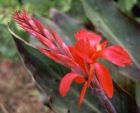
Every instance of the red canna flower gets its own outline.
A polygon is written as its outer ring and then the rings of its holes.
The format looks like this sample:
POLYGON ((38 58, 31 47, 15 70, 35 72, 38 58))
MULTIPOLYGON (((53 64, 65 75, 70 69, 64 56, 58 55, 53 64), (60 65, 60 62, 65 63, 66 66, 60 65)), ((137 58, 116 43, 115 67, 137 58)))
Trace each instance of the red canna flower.
POLYGON ((34 18, 32 18, 25 12, 27 11, 24 11, 20 12, 16 12, 14 16, 14 20, 26 31, 31 34, 35 36, 46 48, 38 48, 43 54, 57 62, 66 66, 70 68, 71 72, 65 75, 60 82, 59 91, 62 96, 65 96, 69 90, 71 85, 73 81, 78 84, 82 84, 83 86, 80 95, 78 103, 79 107, 80 106, 84 98, 87 88, 93 88, 94 86, 94 79, 96 79, 99 81, 100 87, 98 88, 102 88, 107 96, 111 98, 113 95, 113 85, 112 81, 111 76, 107 68, 102 64, 98 62, 98 59, 102 58, 107 60, 118 66, 122 66, 123 67, 130 64, 131 60, 128 54, 123 48, 118 45, 115 45, 107 47, 107 41, 100 43, 102 38, 101 36, 93 32, 92 32, 85 30, 80 30, 75 36, 77 40, 76 44, 73 46, 67 46, 61 39, 56 32, 51 29, 46 29, 42 23, 38 20, 34 18))
POLYGON ((60 91, 61 95, 66 95, 73 80, 76 82, 78 77, 80 77, 80 83, 84 83, 83 86, 80 97, 79 104, 80 105, 82 101, 85 94, 86 89, 90 86, 92 87, 91 82, 93 82, 94 78, 94 76, 96 76, 102 88, 108 97, 111 98, 113 95, 113 84, 110 73, 109 72, 107 68, 102 64, 97 61, 98 59, 102 58, 106 59, 115 64, 122 67, 130 64, 131 62, 131 60, 129 56, 125 50, 121 47, 117 45, 115 45, 107 47, 107 41, 105 41, 102 43, 100 43, 101 39, 101 36, 95 33, 85 30, 80 30, 75 36, 77 40, 77 44, 76 42, 75 46, 69 47, 70 51, 73 56, 76 63, 78 63, 86 74, 84 77, 84 78, 80 76, 75 73, 70 73, 65 76, 64 77, 61 81, 60 86, 60 91))

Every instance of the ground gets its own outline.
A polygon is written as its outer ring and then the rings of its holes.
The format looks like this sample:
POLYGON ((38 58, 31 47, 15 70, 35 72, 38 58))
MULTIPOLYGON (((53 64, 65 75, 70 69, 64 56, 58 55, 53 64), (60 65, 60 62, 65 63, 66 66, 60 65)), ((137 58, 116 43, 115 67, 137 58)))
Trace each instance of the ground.
POLYGON ((20 61, 14 61, 7 59, 2 59, 1 57, 0 64, 0 113, 51 113, 41 102, 39 98, 39 93, 36 88, 33 82, 32 81, 31 77, 25 68, 20 61))

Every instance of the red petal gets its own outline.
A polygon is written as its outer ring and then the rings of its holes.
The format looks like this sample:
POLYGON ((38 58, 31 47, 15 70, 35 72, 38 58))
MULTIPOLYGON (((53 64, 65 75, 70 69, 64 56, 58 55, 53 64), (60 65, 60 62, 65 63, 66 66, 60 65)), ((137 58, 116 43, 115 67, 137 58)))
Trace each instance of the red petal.
POLYGON ((86 82, 85 81, 85 79, 81 76, 79 76, 75 78, 75 82, 79 84, 86 82))
POLYGON ((70 56, 70 52, 67 45, 63 42, 59 35, 52 29, 51 28, 49 29, 55 41, 58 45, 56 46, 60 46, 58 47, 65 51, 66 54, 70 56))
POLYGON ((99 43, 101 40, 101 36, 93 32, 83 29, 81 30, 78 32, 77 32, 75 36, 77 40, 85 39, 85 38, 89 40, 91 45, 95 45, 99 43))
POLYGON ((53 39, 51 37, 50 31, 47 29, 45 27, 40 21, 34 18, 33 17, 34 22, 36 25, 39 31, 37 32, 46 38, 48 38, 49 40, 53 39))
POLYGON ((77 64, 70 58, 61 54, 49 51, 45 50, 47 49, 39 48, 40 52, 41 52, 46 56, 54 60, 54 61, 69 67, 76 68, 77 66, 77 64))
POLYGON ((36 33, 36 38, 43 44, 48 48, 51 49, 56 49, 56 47, 52 42, 42 35, 38 33, 36 33))
POLYGON ((95 69, 97 76, 96 74, 98 81, 99 79, 99 82, 101 85, 103 89, 107 95, 107 96, 111 98, 113 95, 113 84, 111 76, 109 72, 104 65, 97 63, 95 63, 95 69))
POLYGON ((81 57, 84 57, 82 58, 88 62, 92 62, 92 60, 90 58, 90 51, 91 53, 90 49, 91 51, 89 40, 85 39, 86 40, 79 40, 76 44, 74 48, 78 53, 81 57))
POLYGON ((88 87, 89 87, 92 80, 93 80, 94 74, 94 67, 91 63, 90 68, 88 78, 88 87))
POLYGON ((80 106, 83 101, 87 88, 88 87, 87 82, 85 82, 82 88, 78 102, 78 106, 80 107, 80 106))
MULTIPOLYGON (((45 35, 44 30, 44 28, 46 32, 47 29, 45 29, 44 25, 38 20, 34 18, 35 19, 33 19, 35 24, 37 27, 39 31, 37 31, 41 34, 45 35)), ((48 35, 46 36, 47 38, 48 36, 48 35)), ((51 35, 49 35, 49 36, 50 36, 51 35)))
POLYGON ((107 48, 103 50, 102 55, 102 57, 119 66, 125 66, 130 64, 131 62, 131 60, 127 52, 121 47, 117 45, 112 45, 114 46, 107 47, 107 48))
POLYGON ((69 47, 69 49, 71 53, 74 58, 74 59, 79 65, 83 70, 83 71, 87 70, 85 68, 84 59, 83 58, 75 48, 71 47, 69 47))
POLYGON ((75 46, 75 49, 81 53, 81 55, 88 56, 89 51, 88 51, 90 46, 88 40, 81 40, 77 41, 77 42, 75 46))
POLYGON ((81 76, 73 72, 69 72, 71 73, 66 74, 62 79, 59 86, 59 91, 61 95, 62 96, 66 96, 67 92, 68 92, 73 81, 74 80, 78 77, 81 76))

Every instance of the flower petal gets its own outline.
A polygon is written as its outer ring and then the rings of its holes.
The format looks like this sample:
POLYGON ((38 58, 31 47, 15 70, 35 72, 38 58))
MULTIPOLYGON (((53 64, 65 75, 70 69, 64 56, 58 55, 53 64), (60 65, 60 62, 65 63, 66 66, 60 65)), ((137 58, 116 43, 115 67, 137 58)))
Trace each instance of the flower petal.
POLYGON ((43 48, 39 48, 40 53, 41 52, 46 56, 52 59, 56 62, 64 65, 71 68, 72 67, 73 68, 75 68, 79 65, 75 62, 70 58, 61 54, 54 52, 56 51, 52 52, 54 51, 49 51, 43 48))
POLYGON ((107 96, 111 98, 113 95, 113 84, 111 76, 109 72, 104 65, 98 63, 95 63, 94 67, 95 65, 95 69, 97 76, 96 74, 98 81, 99 79, 99 82, 101 85, 107 96))
POLYGON ((86 92, 88 86, 87 82, 85 82, 82 88, 78 102, 78 104, 79 108, 82 103, 86 92))
POLYGON ((90 44, 88 40, 87 39, 85 40, 80 40, 76 42, 78 43, 76 43, 74 48, 78 51, 79 51, 80 54, 85 56, 82 57, 87 57, 89 53, 90 44))
POLYGON ((86 70, 84 62, 84 59, 82 55, 81 57, 81 55, 75 48, 71 47, 69 47, 69 49, 74 59, 79 65, 83 70, 84 72, 86 70))
POLYGON ((78 76, 75 78, 75 82, 79 84, 86 82, 85 81, 84 77, 80 76, 78 76))
POLYGON ((88 80, 87 84, 88 82, 88 87, 89 87, 92 80, 93 80, 94 74, 94 65, 92 64, 90 64, 90 67, 88 76, 88 80))
POLYGON ((93 32, 83 29, 82 29, 78 32, 77 32, 75 36, 77 40, 86 39, 88 39, 89 40, 91 45, 95 45, 99 43, 101 40, 101 36, 93 32))
POLYGON ((80 55, 82 58, 88 62, 92 62, 89 56, 90 56, 90 51, 91 53, 90 48, 91 50, 90 45, 90 44, 88 39, 84 39, 86 40, 81 40, 77 41, 77 42, 73 48, 75 49, 76 53, 80 55))
POLYGON ((56 46, 48 39, 42 35, 38 33, 35 34, 37 39, 48 48, 51 49, 56 49, 56 46))
POLYGON ((102 57, 119 66, 123 66, 122 67, 130 64, 131 62, 131 60, 127 52, 121 47, 117 45, 112 45, 114 46, 107 47, 107 48, 103 50, 102 55, 102 57))
POLYGON ((61 95, 62 96, 66 96, 67 92, 68 92, 73 81, 78 77, 79 77, 81 76, 73 72, 69 72, 71 73, 66 74, 62 79, 59 86, 59 91, 61 95))
POLYGON ((61 38, 53 29, 49 28, 49 30, 53 37, 53 39, 58 45, 56 46, 60 46, 59 47, 67 52, 68 51, 68 47, 67 46, 63 41, 61 38))

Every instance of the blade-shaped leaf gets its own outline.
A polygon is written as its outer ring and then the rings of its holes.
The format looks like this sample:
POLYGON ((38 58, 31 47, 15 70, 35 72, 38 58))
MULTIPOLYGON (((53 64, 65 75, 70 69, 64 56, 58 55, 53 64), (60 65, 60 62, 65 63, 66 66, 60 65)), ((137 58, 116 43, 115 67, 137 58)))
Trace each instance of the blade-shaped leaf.
POLYGON ((133 79, 140 81, 140 51, 136 48, 140 48, 140 31, 139 33, 140 28, 140 24, 135 21, 127 16, 122 12, 119 10, 117 6, 113 0, 81 0, 82 2, 87 16, 96 27, 107 39, 113 43, 119 44, 120 45, 127 50, 130 55, 132 60, 133 60, 133 64, 131 66, 124 68, 120 70, 120 73, 128 75, 133 77, 133 79))
POLYGON ((131 12, 132 7, 139 1, 135 0, 119 0, 118 3, 121 9, 126 12, 131 12))
POLYGON ((136 93, 136 98, 137 104, 139 107, 140 109, 140 83, 136 83, 136 89, 135 87, 136 93))
MULTIPOLYGON (((111 102, 112 102, 116 109, 117 113, 134 113, 132 112, 137 113, 139 113, 139 111, 140 113, 139 108, 136 103, 135 98, 130 95, 131 94, 125 91, 121 91, 124 90, 119 86, 117 85, 119 84, 114 83, 115 91, 114 90, 114 95, 111 102)), ((133 90, 134 92, 134 89, 133 90)))

